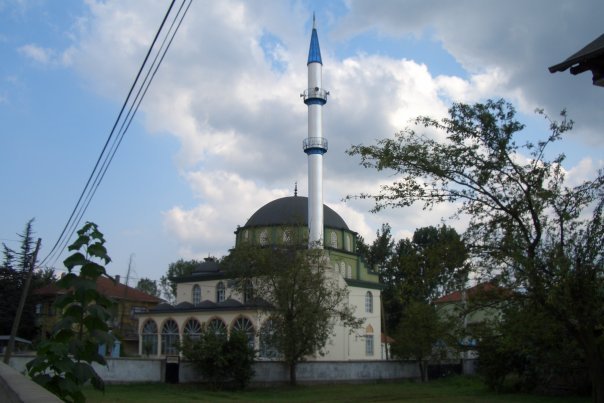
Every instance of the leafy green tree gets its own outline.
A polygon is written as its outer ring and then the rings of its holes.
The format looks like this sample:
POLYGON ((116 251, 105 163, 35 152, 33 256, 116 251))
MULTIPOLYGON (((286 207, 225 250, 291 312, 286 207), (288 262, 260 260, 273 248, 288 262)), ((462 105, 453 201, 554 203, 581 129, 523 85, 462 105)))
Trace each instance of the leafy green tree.
POLYGON ((573 126, 563 111, 561 122, 550 121, 550 133, 542 141, 519 144, 515 137, 524 127, 515 117, 515 110, 509 103, 499 100, 471 105, 456 103, 449 110, 449 116, 439 121, 428 117, 420 117, 415 122, 427 128, 430 134, 437 132, 444 134, 442 141, 428 134, 419 134, 409 128, 397 134, 395 138, 385 139, 372 146, 356 145, 349 150, 350 155, 360 155, 364 167, 393 171, 397 176, 397 180, 374 195, 360 195, 376 199, 375 211, 387 207, 404 207, 420 201, 426 209, 441 203, 457 202, 457 214, 469 216, 470 222, 464 237, 469 240, 472 257, 480 261, 486 276, 497 276, 510 287, 523 290, 533 303, 542 306, 550 319, 560 323, 582 349, 588 365, 594 402, 604 402, 604 292, 603 258, 604 254, 604 225, 602 219, 604 200, 604 176, 601 170, 593 180, 586 180, 576 186, 566 184, 563 166, 564 154, 548 160, 549 146, 559 140, 573 126))
POLYGON ((381 230, 376 231, 376 238, 371 245, 364 247, 361 253, 370 268, 381 273, 384 271, 389 262, 392 257, 394 245, 394 241, 391 232, 391 226, 387 223, 383 223, 381 229, 381 230))
POLYGON ((161 296, 161 293, 157 284, 157 281, 146 278, 140 278, 135 288, 141 291, 154 296, 159 297, 161 296))
POLYGON ((235 280, 235 287, 243 294, 250 283, 253 285, 253 294, 260 306, 270 318, 270 331, 263 332, 263 342, 276 350, 289 367, 291 385, 296 384, 296 365, 312 354, 324 354, 324 349, 337 321, 351 329, 359 328, 362 321, 355 318, 352 307, 347 303, 347 289, 337 282, 337 276, 332 276, 324 251, 307 247, 305 242, 292 239, 291 243, 277 246, 264 248, 245 244, 237 246, 223 261, 223 265, 235 280))
POLYGON ((558 390, 561 385, 568 390, 577 393, 589 392, 589 383, 584 354, 562 324, 558 321, 553 321, 540 305, 531 304, 520 295, 506 301, 501 307, 503 313, 500 320, 492 320, 476 324, 468 329, 473 338, 480 341, 476 347, 478 353, 479 371, 483 376, 488 386, 495 391, 503 391, 504 381, 515 390, 530 391, 537 387, 542 390, 558 390))
POLYGON ((403 240, 397 244, 393 263, 384 277, 386 283, 394 281, 403 287, 401 291, 405 298, 431 303, 439 297, 448 293, 462 289, 467 281, 469 270, 467 263, 468 254, 465 244, 454 228, 443 225, 438 227, 430 226, 417 229, 414 233, 412 240, 403 240))
POLYGON ((174 279, 178 277, 190 275, 195 267, 202 262, 195 260, 187 260, 180 259, 170 264, 166 273, 166 274, 161 277, 159 285, 164 297, 168 302, 173 303, 176 297, 176 289, 177 287, 174 279))
POLYGON ((242 389, 248 384, 254 373, 252 366, 254 360, 255 352, 249 344, 245 333, 236 331, 232 332, 229 338, 225 333, 216 332, 208 328, 204 328, 199 338, 195 340, 185 338, 181 347, 182 352, 184 357, 192 362, 200 371, 204 380, 216 389, 232 384, 237 388, 242 389))
POLYGON ((110 260, 104 245, 105 241, 103 235, 94 223, 87 222, 78 232, 78 239, 67 248, 75 252, 63 262, 68 271, 56 284, 66 292, 56 300, 54 306, 61 314, 61 318, 54 328, 50 339, 41 343, 37 350, 37 356, 26 365, 28 373, 32 379, 65 401, 72 402, 85 402, 85 397, 81 389, 88 381, 97 389, 104 390, 104 383, 90 364, 95 362, 106 366, 106 361, 98 352, 98 346, 102 344, 111 345, 114 341, 107 324, 111 317, 110 310, 113 303, 96 290, 96 280, 102 276, 107 276, 104 266, 96 262, 107 264, 110 260))
POLYGON ((448 351, 456 347, 458 336, 456 331, 458 321, 439 314, 434 306, 420 301, 412 301, 406 307, 393 336, 395 340, 391 347, 393 355, 401 359, 416 359, 419 365, 422 382, 428 381, 428 364, 430 360, 445 358, 448 351))
POLYGON ((467 249, 463 241, 454 228, 443 225, 438 227, 429 226, 417 229, 411 239, 404 239, 397 242, 386 264, 382 265, 380 271, 381 279, 385 286, 382 295, 384 306, 387 329, 396 329, 406 307, 412 302, 421 302, 429 304, 439 297, 450 292, 462 289, 466 282, 469 270, 467 249))

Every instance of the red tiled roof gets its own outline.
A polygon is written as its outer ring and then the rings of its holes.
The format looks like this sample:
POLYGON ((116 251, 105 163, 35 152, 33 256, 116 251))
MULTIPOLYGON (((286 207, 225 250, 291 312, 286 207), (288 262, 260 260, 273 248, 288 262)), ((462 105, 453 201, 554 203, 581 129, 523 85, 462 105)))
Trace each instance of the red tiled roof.
POLYGON ((391 344, 395 342, 395 340, 391 337, 383 333, 381 333, 381 343, 386 343, 391 344))
MULTIPOLYGON (((470 298, 479 294, 483 293, 496 292, 500 288, 490 282, 480 283, 473 287, 469 288, 465 290, 467 298, 470 298)), ((441 297, 434 301, 434 303, 462 302, 462 291, 455 291, 455 292, 445 295, 441 297)))
MULTIPOLYGON (((116 299, 120 299, 132 301, 158 303, 163 301, 159 298, 123 284, 115 282, 111 279, 106 277, 99 277, 97 280, 97 291, 106 296, 116 299)), ((59 288, 55 284, 51 284, 34 290, 32 294, 39 295, 58 295, 64 293, 64 290, 59 288)))

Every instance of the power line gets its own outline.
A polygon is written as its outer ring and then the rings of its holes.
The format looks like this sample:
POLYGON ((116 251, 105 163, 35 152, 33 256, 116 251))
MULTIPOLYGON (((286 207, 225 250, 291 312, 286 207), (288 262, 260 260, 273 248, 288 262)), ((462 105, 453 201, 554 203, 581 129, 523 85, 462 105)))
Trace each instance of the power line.
POLYGON ((187 0, 183 0, 163 40, 162 44, 146 74, 142 84, 140 85, 135 98, 130 105, 126 116, 122 121, 122 116, 129 103, 133 92, 137 85, 151 54, 169 16, 176 0, 172 1, 158 29, 142 64, 130 89, 104 146, 69 218, 57 240, 48 255, 42 260, 41 264, 54 258, 52 266, 54 266, 82 219, 109 167, 140 105, 183 20, 193 0, 188 0, 187 7, 182 11, 187 0), (120 126, 117 136, 113 138, 119 124, 120 126), (179 22, 173 31, 176 21, 179 22), (169 37, 170 39, 166 46, 166 42, 169 37))

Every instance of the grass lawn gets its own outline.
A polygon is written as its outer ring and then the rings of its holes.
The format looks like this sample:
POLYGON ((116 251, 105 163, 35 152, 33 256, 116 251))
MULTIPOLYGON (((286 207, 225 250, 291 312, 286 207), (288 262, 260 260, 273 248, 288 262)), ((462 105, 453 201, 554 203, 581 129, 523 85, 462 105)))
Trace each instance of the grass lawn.
POLYGON ((251 388, 244 391, 210 391, 199 385, 191 384, 174 385, 168 384, 150 384, 108 385, 104 394, 89 387, 84 390, 89 402, 219 402, 241 401, 252 402, 280 402, 284 401, 301 402, 394 402, 398 401, 439 403, 484 402, 523 402, 532 403, 559 402, 586 403, 591 401, 589 397, 554 397, 514 393, 495 394, 487 389, 479 379, 470 377, 455 377, 423 384, 406 381, 395 383, 386 383, 351 385, 330 385, 264 388, 251 388))

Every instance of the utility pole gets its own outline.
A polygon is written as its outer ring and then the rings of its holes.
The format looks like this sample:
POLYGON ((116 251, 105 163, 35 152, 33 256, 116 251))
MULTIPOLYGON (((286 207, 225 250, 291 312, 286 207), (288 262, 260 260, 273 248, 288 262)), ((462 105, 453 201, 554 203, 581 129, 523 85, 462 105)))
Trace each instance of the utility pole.
POLYGON ((38 238, 36 246, 30 262, 28 275, 24 286, 16 313, 7 347, 5 351, 3 362, 8 365, 15 344, 15 340, 19 327, 22 314, 29 290, 38 253, 41 243, 41 238, 38 238))
POLYGON ((134 255, 133 252, 130 256, 128 268, 126 276, 125 286, 126 286, 124 290, 124 301, 122 304, 122 309, 120 321, 120 331, 123 332, 123 328, 125 312, 126 305, 125 302, 128 290, 128 286, 131 270, 134 255))

